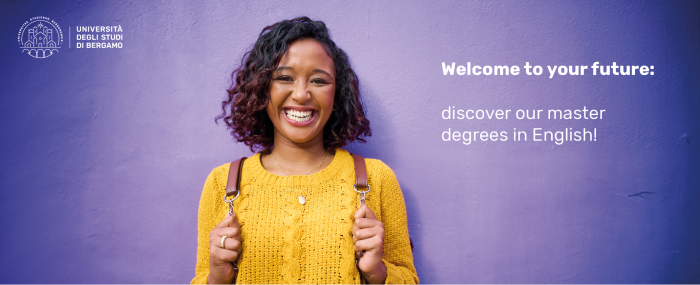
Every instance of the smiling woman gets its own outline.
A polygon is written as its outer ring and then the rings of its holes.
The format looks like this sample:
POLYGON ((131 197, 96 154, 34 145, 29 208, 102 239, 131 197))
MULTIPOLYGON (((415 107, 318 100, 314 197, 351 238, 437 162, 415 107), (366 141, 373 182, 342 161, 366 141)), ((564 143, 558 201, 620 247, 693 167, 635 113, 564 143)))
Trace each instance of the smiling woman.
POLYGON ((336 86, 334 76, 334 63, 325 50, 319 43, 312 39, 301 39, 291 44, 287 52, 280 61, 279 66, 273 73, 269 90, 270 100, 267 106, 267 113, 275 128, 275 142, 279 144, 283 139, 286 143, 307 144, 314 144, 313 140, 317 140, 316 144, 323 142, 323 128, 330 117, 334 103, 334 97, 336 86))
POLYGON ((264 28, 252 50, 246 53, 239 68, 231 75, 234 81, 222 106, 222 114, 216 119, 223 119, 237 140, 260 152, 240 164, 238 173, 229 163, 215 168, 206 180, 200 202, 198 226, 199 230, 196 275, 191 283, 306 283, 310 284, 418 283, 407 227, 406 211, 402 193, 391 169, 380 161, 351 155, 341 148, 351 141, 362 141, 371 134, 360 98, 357 77, 351 67, 346 54, 331 39, 324 23, 303 17, 278 23, 264 28), (230 207, 224 201, 230 172, 239 174, 240 195, 230 207), (368 198, 357 190, 361 175, 354 169, 366 169, 368 198))

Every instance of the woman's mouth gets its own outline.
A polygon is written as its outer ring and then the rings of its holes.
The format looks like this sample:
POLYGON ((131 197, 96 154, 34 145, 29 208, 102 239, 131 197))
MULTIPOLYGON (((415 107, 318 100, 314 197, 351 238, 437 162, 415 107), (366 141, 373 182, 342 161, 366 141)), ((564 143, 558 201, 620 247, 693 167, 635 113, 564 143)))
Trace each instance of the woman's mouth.
POLYGON ((300 110, 288 108, 283 109, 284 116, 287 121, 294 126, 304 126, 310 124, 316 116, 318 112, 312 109, 300 110))
POLYGON ((297 122, 304 122, 309 120, 312 118, 313 112, 312 110, 300 111, 299 111, 292 109, 285 109, 286 116, 293 120, 297 122))

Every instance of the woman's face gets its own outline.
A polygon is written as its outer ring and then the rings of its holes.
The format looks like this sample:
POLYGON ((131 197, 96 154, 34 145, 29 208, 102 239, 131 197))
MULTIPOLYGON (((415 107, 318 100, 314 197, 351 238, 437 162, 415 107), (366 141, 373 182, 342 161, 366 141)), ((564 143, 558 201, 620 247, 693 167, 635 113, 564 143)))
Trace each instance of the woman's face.
POLYGON ((266 109, 275 129, 275 144, 279 143, 280 138, 296 144, 314 143, 323 142, 323 129, 331 114, 334 104, 334 96, 336 87, 333 61, 328 55, 322 45, 311 39, 302 39, 292 43, 280 62, 277 69, 273 72, 269 90, 270 99, 266 109))

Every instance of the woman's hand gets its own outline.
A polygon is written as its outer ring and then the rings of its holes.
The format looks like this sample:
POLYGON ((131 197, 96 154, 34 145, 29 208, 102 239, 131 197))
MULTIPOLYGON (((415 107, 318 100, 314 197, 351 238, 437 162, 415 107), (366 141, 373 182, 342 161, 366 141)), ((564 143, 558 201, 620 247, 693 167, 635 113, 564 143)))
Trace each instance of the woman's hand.
POLYGON ((375 284, 383 284, 387 275, 385 266, 382 261, 383 249, 383 243, 385 234, 382 221, 379 221, 367 205, 361 205, 354 215, 355 221, 352 229, 354 246, 355 252, 365 252, 357 263, 362 275, 368 283, 375 284))
POLYGON ((209 284, 231 284, 237 272, 234 269, 232 263, 236 261, 242 251, 240 229, 240 225, 235 214, 229 215, 223 220, 210 232, 209 241, 210 250, 209 263, 210 272, 206 282, 209 284), (227 236, 224 242, 224 247, 221 248, 223 236, 227 236))

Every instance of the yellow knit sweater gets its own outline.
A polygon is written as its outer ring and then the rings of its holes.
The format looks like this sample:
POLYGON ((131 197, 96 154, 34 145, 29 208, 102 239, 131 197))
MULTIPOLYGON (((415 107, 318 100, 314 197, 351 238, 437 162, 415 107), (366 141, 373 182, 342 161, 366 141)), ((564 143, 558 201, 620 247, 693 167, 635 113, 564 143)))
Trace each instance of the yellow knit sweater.
MULTIPOLYGON (((353 188, 355 178, 353 157, 345 150, 338 149, 332 162, 324 169, 312 175, 277 176, 266 171, 261 165, 259 153, 246 160, 243 166, 240 195, 234 203, 234 209, 241 225, 242 253, 238 260, 239 270, 237 284, 270 283, 357 284, 362 282, 354 258, 354 247, 351 230, 354 221, 353 216, 359 205, 360 196, 353 188), (301 193, 294 191, 294 184, 306 198, 306 205, 301 205, 297 198, 301 193)), ((385 233, 383 259, 388 275, 385 283, 418 283, 408 236, 407 219, 403 196, 392 170, 379 160, 366 159, 369 184, 371 189, 366 198, 368 206, 384 225, 385 233)), ((228 211, 228 204, 223 201, 229 169, 229 163, 214 169, 206 180, 200 202, 198 224, 198 244, 196 274, 191 284, 205 284, 209 271, 209 233, 225 216, 228 211)))

